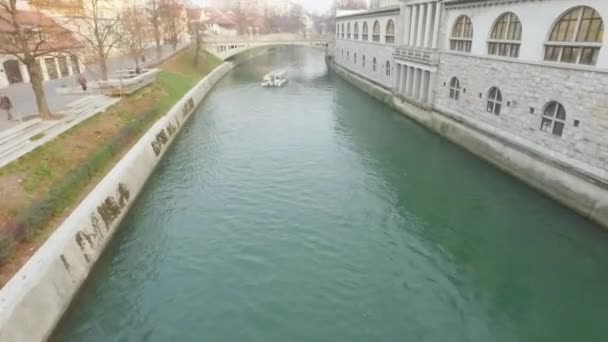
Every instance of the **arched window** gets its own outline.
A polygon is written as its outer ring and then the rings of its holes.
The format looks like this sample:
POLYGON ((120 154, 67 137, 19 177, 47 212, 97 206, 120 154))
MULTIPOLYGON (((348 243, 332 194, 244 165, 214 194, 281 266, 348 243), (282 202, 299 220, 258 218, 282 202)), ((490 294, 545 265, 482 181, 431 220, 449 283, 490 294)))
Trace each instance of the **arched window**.
POLYGON ((358 54, 354 53, 354 64, 358 63, 357 62, 357 55, 358 54))
POLYGON ((451 99, 458 100, 459 98, 460 89, 460 85, 459 80, 455 77, 453 77, 450 81, 450 85, 449 83, 450 88, 449 92, 449 96, 451 99))
POLYGON ((336 37, 339 37, 340 35, 340 25, 338 24, 336 24, 336 37))
POLYGON ((372 70, 375 72, 377 69, 377 61, 375 57, 374 56, 372 63, 372 70))
POLYGON ((364 69, 366 65, 366 57, 364 54, 362 57, 362 65, 364 69))
POLYGON ((342 48, 341 55, 341 59, 344 60, 344 51, 342 48))
POLYGON ((390 77, 391 75, 391 66, 390 61, 387 61, 385 67, 385 72, 386 76, 390 77))
POLYGON ((350 54, 348 50, 347 53, 347 61, 350 61, 350 54))
POLYGON ((566 112, 564 106, 558 102, 552 101, 545 106, 542 117, 541 128, 540 126, 541 131, 547 132, 557 136, 562 136, 563 131, 565 126, 566 116, 566 112))
POLYGON ((497 87, 492 87, 489 91, 488 95, 487 104, 487 109, 486 107, 487 112, 492 113, 496 115, 500 115, 500 113, 502 105, 502 95, 500 91, 497 87))
POLYGON ((367 22, 365 22, 363 23, 362 34, 362 40, 364 41, 368 41, 368 26, 367 22))
POLYGON ((350 39, 351 37, 351 28, 350 21, 347 25, 347 39, 350 39))
POLYGON ((590 65, 596 64, 603 37, 603 21, 597 11, 590 7, 584 6, 571 9, 563 15, 554 26, 545 47, 545 61, 550 61, 590 65))
POLYGON ((356 21, 354 24, 354 33, 353 38, 356 40, 360 39, 359 38, 359 29, 358 24, 356 21))
POLYGON ((375 21, 373 25, 373 33, 372 38, 373 42, 380 42, 380 26, 378 21, 375 21))
POLYGON ((389 20, 387 23, 386 31, 385 36, 385 40, 387 44, 393 44, 395 41, 395 28, 393 20, 389 20))
POLYGON ((345 38, 345 28, 344 23, 342 23, 341 28, 341 38, 345 38))
POLYGON ((519 19, 513 12, 507 12, 500 16, 494 25, 490 38, 488 48, 488 54, 509 57, 518 57, 519 53, 522 33, 522 27, 519 19))
POLYGON ((471 21, 469 17, 465 15, 461 15, 456 21, 453 28, 450 40, 450 49, 457 51, 470 52, 472 43, 473 29, 471 21))

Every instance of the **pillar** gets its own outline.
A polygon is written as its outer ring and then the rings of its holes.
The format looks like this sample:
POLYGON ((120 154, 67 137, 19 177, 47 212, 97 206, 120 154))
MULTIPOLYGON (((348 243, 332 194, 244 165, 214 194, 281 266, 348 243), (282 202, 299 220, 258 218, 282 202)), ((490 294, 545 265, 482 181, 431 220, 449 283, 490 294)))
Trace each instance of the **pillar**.
POLYGON ((436 5, 435 13, 434 26, 433 38, 432 47, 433 49, 437 49, 438 45, 439 33, 440 29, 441 9, 442 7, 441 3, 437 2, 436 5))
POLYGON ((429 84, 428 91, 429 91, 428 95, 427 104, 432 105, 434 100, 434 94, 436 82, 436 72, 429 72, 429 84))
POLYGON ((428 103, 428 96, 429 88, 428 90, 429 82, 429 71, 423 70, 422 69, 421 86, 421 102, 426 103, 428 103))
POLYGON ((413 95, 414 79, 414 75, 415 69, 412 67, 408 67, 407 78, 407 86, 406 93, 405 91, 406 96, 410 97, 413 95))
POLYGON ((29 83, 30 81, 30 75, 26 65, 24 63, 20 62, 19 63, 19 67, 22 78, 24 83, 29 83))
POLYGON ((401 88, 399 93, 405 96, 406 94, 407 79, 408 73, 408 67, 404 65, 402 67, 401 86, 400 84, 401 88))
POLYGON ((421 69, 417 68, 416 67, 414 74, 414 86, 413 90, 414 92, 413 96, 416 100, 420 101, 421 91, 421 69))
POLYGON ((402 3, 401 5, 402 7, 401 11, 403 12, 402 18, 403 26, 403 39, 402 44, 405 45, 410 45, 410 40, 411 20, 412 10, 411 6, 402 3))
POLYGON ((421 48, 424 44, 424 40, 423 42, 424 37, 425 19, 425 8, 426 8, 424 4, 420 4, 419 6, 418 4, 419 9, 418 14, 417 31, 416 46, 421 48))
POLYGON ((409 46, 415 46, 416 44, 416 34, 418 27, 417 22, 418 24, 418 14, 419 6, 414 4, 413 8, 411 20, 410 25, 410 35, 409 46))
POLYGON ((55 66, 57 73, 57 79, 59 79, 63 78, 61 71, 61 69, 59 65, 58 59, 57 57, 53 57, 55 66))
POLYGON ((428 48, 432 47, 432 42, 431 40, 433 36, 432 36, 431 32, 433 28, 432 24, 433 16, 433 3, 427 3, 426 6, 426 19, 425 36, 424 40, 423 47, 428 48))
POLYGON ((43 78, 45 81, 50 79, 46 65, 46 64, 43 57, 41 57, 37 59, 37 64, 38 62, 41 69, 43 78))

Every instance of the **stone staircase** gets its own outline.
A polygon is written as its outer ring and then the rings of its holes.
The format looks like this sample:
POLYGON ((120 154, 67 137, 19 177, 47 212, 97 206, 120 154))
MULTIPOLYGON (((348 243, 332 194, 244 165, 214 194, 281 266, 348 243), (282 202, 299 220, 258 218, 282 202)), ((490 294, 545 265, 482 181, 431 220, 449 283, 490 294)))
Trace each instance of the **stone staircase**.
POLYGON ((102 95, 92 95, 83 97, 69 104, 61 111, 57 114, 63 116, 57 120, 42 120, 38 118, 24 122, 4 131, 0 132, 0 168, 52 140, 62 133, 83 121, 103 111, 121 100, 118 98, 112 98, 102 95))

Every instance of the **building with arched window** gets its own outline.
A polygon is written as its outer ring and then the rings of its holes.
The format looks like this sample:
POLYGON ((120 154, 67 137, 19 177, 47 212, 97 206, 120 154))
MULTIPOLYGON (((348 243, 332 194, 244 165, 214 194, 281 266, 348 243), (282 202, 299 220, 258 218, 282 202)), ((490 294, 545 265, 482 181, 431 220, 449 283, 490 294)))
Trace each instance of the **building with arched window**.
POLYGON ((335 60, 337 64, 353 73, 360 75, 387 89, 392 89, 394 81, 394 56, 395 48, 399 35, 398 21, 399 17, 399 6, 394 1, 369 10, 359 11, 350 11, 336 17, 337 27, 347 31, 343 39, 340 34, 336 40, 335 51, 348 50, 353 54, 350 63, 348 58, 335 60), (392 67, 387 73, 386 62, 392 67), (355 59, 358 54, 359 58, 355 59))
MULTIPOLYGON (((583 175, 608 188, 608 75, 608 37, 605 33, 605 21, 608 16, 608 0, 546 0, 540 1, 518 0, 400 0, 398 8, 381 8, 338 17, 338 23, 356 22, 361 30, 361 41, 337 40, 336 44, 363 55, 361 63, 346 64, 336 61, 337 65, 369 82, 370 86, 380 86, 404 114, 417 120, 435 115, 457 127, 462 127, 465 135, 475 132, 502 145, 506 153, 522 153, 548 167, 558 165, 570 175, 583 175)), ((511 156, 507 154, 499 159, 507 163, 511 156)), ((494 162, 498 156, 488 156, 494 162)))

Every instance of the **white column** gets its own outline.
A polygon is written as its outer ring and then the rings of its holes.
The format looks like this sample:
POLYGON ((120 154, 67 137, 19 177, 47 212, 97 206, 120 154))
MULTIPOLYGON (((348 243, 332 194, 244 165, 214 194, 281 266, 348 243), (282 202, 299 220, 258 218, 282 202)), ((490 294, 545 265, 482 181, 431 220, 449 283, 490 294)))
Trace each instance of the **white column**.
POLYGON ((57 74, 57 79, 63 78, 62 77, 61 69, 59 65, 58 58, 56 57, 54 57, 54 63, 56 68, 57 74))
POLYGON ((37 60, 37 64, 38 62, 41 69, 43 78, 45 81, 50 79, 49 75, 44 58, 42 57, 37 60))
POLYGON ((403 36, 403 42, 402 40, 403 45, 410 45, 410 41, 411 35, 410 37, 411 26, 412 14, 412 10, 411 6, 408 6, 404 4, 402 4, 402 11, 404 11, 402 19, 403 23, 403 27, 404 31, 403 36))
POLYGON ((30 82, 30 77, 29 72, 26 65, 24 63, 20 62, 19 61, 19 66, 23 82, 27 83, 30 82))
POLYGON ((417 100, 419 101, 420 100, 421 92, 421 69, 417 68, 415 70, 414 76, 415 74, 414 81, 414 87, 413 91, 414 91, 413 97, 417 100))
POLYGON ((409 67, 408 70, 408 75, 407 73, 408 79, 406 92, 406 96, 412 97, 414 92, 413 90, 414 86, 415 70, 413 67, 409 67))
POLYGON ((424 26, 425 16, 425 7, 423 4, 419 5, 418 4, 419 9, 418 14, 417 32, 416 45, 418 47, 422 47, 424 43, 423 38, 424 40, 424 32, 425 24, 424 26))
POLYGON ((414 4, 413 8, 411 20, 410 25, 410 35, 409 46, 415 46, 416 44, 416 38, 417 34, 416 34, 418 27, 418 16, 419 6, 414 4))
POLYGON ((397 25, 396 29, 397 29, 395 40, 395 44, 398 46, 403 44, 405 39, 404 32, 405 22, 404 18, 405 14, 405 9, 406 5, 404 3, 400 3, 400 6, 399 17, 397 21, 397 25))
POLYGON ((428 95, 427 104, 432 105, 434 100, 433 96, 434 94, 436 82, 436 73, 434 72, 429 72, 429 84, 428 91, 429 91, 428 95))
POLYGON ((402 70, 401 82, 401 86, 400 93, 401 94, 405 96, 406 94, 407 81, 408 71, 408 67, 405 65, 403 65, 401 70, 402 70))
POLYGON ((441 7, 442 7, 441 3, 437 2, 436 4, 435 17, 434 22, 434 26, 433 39, 432 48, 435 49, 438 47, 438 43, 440 27, 441 7))
POLYGON ((432 28, 433 12, 433 3, 427 3, 426 6, 427 10, 426 11, 426 21, 425 36, 423 46, 425 48, 430 48, 432 45, 432 41, 431 43, 432 36, 431 32, 433 27, 432 28))
POLYGON ((428 90, 429 84, 429 71, 423 70, 422 69, 421 96, 421 102, 426 103, 428 103, 428 98, 429 88, 428 90))
POLYGON ((394 79, 393 88, 396 93, 399 93, 400 91, 401 77, 401 64, 398 64, 397 62, 396 66, 395 71, 396 74, 394 79))

